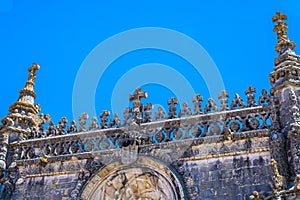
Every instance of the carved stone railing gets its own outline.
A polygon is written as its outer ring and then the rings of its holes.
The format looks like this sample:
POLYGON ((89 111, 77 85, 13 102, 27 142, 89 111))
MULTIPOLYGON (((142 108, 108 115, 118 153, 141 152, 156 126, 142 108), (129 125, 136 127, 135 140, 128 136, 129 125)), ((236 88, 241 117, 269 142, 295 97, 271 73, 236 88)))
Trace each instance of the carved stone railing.
POLYGON ((143 145, 156 144, 182 140, 224 135, 226 137, 231 137, 233 133, 240 133, 253 130, 260 130, 267 129, 271 126, 270 117, 271 111, 269 106, 256 106, 254 107, 237 109, 235 110, 221 111, 213 113, 196 115, 182 118, 168 119, 161 121, 146 123, 139 125, 132 125, 119 128, 113 128, 62 135, 44 138, 30 139, 12 143, 10 144, 20 151, 18 160, 24 160, 38 158, 67 155, 77 155, 90 152, 90 153, 104 150, 117 149, 131 145, 143 145))

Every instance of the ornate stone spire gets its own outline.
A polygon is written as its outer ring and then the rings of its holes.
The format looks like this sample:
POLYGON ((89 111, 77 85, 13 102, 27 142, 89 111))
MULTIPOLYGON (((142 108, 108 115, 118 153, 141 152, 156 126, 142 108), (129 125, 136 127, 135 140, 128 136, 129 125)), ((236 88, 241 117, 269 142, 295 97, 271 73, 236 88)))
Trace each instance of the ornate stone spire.
POLYGON ((40 67, 38 64, 34 63, 33 64, 30 68, 28 68, 29 75, 28 73, 28 80, 27 80, 24 88, 20 90, 19 95, 19 97, 16 103, 12 104, 9 111, 12 112, 16 109, 20 108, 24 110, 24 111, 28 111, 34 114, 36 114, 38 113, 40 109, 38 104, 36 104, 35 106, 34 101, 36 97, 36 94, 34 90, 34 88, 36 77, 36 71, 40 69, 40 67))
POLYGON ((36 77, 36 71, 40 69, 40 65, 34 63, 28 70, 29 74, 28 75, 28 80, 27 80, 24 88, 20 90, 18 100, 9 107, 9 114, 1 120, 2 121, 4 128, 2 131, 12 130, 13 132, 17 132, 25 134, 29 131, 31 127, 37 126, 38 121, 38 117, 37 115, 40 111, 40 105, 35 103, 36 94, 34 90, 35 81, 36 77))
POLYGON ((277 23, 274 28, 273 31, 277 33, 277 36, 278 42, 275 49, 279 54, 280 55, 288 51, 291 52, 293 52, 296 46, 294 42, 289 39, 287 35, 288 25, 283 21, 286 20, 287 20, 287 15, 283 14, 280 12, 276 12, 276 16, 273 16, 272 19, 273 22, 277 22, 277 23))
POLYGON ((27 93, 31 95, 35 98, 36 97, 36 93, 34 91, 34 86, 36 78, 36 71, 40 69, 40 66, 38 64, 34 63, 33 64, 29 69, 28 67, 29 76, 28 74, 28 79, 25 86, 20 92, 20 96, 22 96, 27 93))
POLYGON ((282 12, 277 12, 276 15, 272 17, 272 21, 277 23, 276 24, 273 31, 277 33, 278 42, 276 45, 276 50, 279 56, 274 59, 274 71, 270 75, 270 80, 272 88, 272 93, 277 91, 278 89, 290 86, 295 86, 300 87, 300 78, 299 74, 300 64, 300 56, 296 55, 294 51, 295 47, 296 47, 295 43, 288 38, 287 33, 288 27, 284 20, 287 20, 287 15, 280 13, 282 12))

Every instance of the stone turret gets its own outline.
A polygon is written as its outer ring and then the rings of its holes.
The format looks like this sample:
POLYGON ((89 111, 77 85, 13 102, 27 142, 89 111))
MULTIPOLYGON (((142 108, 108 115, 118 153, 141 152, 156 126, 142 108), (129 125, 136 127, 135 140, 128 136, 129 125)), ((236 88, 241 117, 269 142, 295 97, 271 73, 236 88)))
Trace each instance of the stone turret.
POLYGON ((300 163, 297 155, 300 145, 300 122, 299 109, 300 79, 299 75, 300 71, 300 56, 296 55, 294 51, 296 44, 290 40, 287 34, 288 27, 284 20, 287 20, 287 16, 277 12, 271 21, 276 22, 274 29, 277 35, 278 42, 275 48, 279 56, 275 60, 275 66, 273 72, 270 73, 271 93, 273 96, 273 114, 272 118, 273 120, 271 130, 272 134, 271 135, 270 144, 272 157, 277 161, 279 168, 280 175, 285 177, 284 183, 285 189, 290 185, 289 183, 293 181, 296 174, 300 174, 300 163))

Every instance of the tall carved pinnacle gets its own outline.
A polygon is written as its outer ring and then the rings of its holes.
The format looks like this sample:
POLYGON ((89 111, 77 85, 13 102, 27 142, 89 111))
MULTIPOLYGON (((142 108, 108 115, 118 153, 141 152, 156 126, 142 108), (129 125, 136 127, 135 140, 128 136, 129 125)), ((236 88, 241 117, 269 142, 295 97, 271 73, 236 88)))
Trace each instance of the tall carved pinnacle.
POLYGON ((30 132, 29 129, 37 127, 41 120, 39 118, 37 114, 40 112, 40 105, 35 103, 36 94, 34 91, 34 87, 36 76, 36 71, 40 69, 40 65, 34 63, 28 70, 29 74, 24 88, 20 90, 18 100, 9 107, 9 114, 4 117, 1 121, 5 128, 3 130, 4 132, 9 130, 15 133, 21 133, 26 138, 30 132))
POLYGON ((283 21, 286 20, 287 20, 287 15, 283 14, 280 12, 276 12, 276 16, 273 16, 272 18, 272 22, 277 22, 277 23, 274 28, 273 31, 277 33, 277 36, 278 42, 275 48, 276 50, 279 54, 280 55, 290 50, 292 53, 296 46, 295 43, 290 40, 287 35, 288 25, 283 21))
POLYGON ((35 63, 34 62, 30 68, 28 68, 29 75, 28 73, 28 79, 25 86, 20 92, 20 96, 22 96, 22 94, 27 93, 31 94, 35 99, 36 95, 34 91, 34 86, 36 78, 36 71, 40 69, 40 66, 37 64, 35 63))

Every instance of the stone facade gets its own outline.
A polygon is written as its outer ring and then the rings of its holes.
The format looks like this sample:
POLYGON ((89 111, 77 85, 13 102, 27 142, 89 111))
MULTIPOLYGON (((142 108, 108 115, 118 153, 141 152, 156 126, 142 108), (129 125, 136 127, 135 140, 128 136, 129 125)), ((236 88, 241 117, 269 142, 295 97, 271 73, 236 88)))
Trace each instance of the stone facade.
POLYGON ((130 101, 133 101, 133 107, 125 109, 122 121, 116 113, 111 119, 109 111, 104 110, 100 116, 100 124, 95 116, 88 125, 87 121, 89 117, 87 113, 80 115, 78 126, 74 120, 69 123, 64 116, 56 126, 51 120, 50 115, 40 115, 40 105, 35 103, 34 87, 37 71, 40 67, 36 64, 29 68, 29 75, 25 86, 20 92, 19 99, 9 109, 9 114, 3 118, 0 130, 0 178, 2 199, 45 199, 49 200, 63 199, 67 200, 84 199, 150 199, 154 200, 199 199, 251 200, 268 199, 300 199, 300 114, 299 110, 300 100, 299 96, 300 90, 300 57, 294 53, 295 44, 287 37, 286 15, 278 13, 272 18, 276 24, 274 30, 277 34, 278 42, 276 49, 278 56, 275 60, 275 66, 270 75, 271 89, 269 93, 263 89, 258 98, 255 97, 256 89, 251 86, 245 91, 246 102, 237 93, 229 104, 229 93, 222 91, 219 96, 220 106, 218 107, 213 99, 208 99, 205 105, 199 93, 192 100, 195 109, 190 109, 187 103, 183 103, 181 109, 177 110, 178 99, 172 98, 168 101, 169 109, 167 114, 160 108, 156 111, 152 111, 152 104, 143 105, 139 99, 147 97, 147 93, 138 88, 135 94, 130 95, 130 101))

